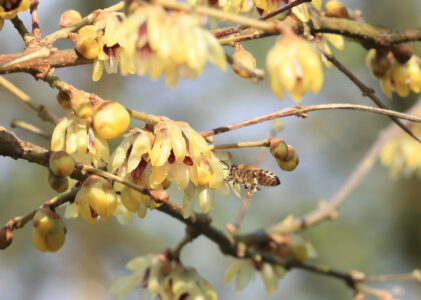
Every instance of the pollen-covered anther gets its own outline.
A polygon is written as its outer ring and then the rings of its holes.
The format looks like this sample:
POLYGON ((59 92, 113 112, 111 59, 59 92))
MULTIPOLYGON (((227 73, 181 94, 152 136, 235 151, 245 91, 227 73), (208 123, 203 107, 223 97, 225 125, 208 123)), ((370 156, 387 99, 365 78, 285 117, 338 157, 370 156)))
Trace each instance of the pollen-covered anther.
POLYGON ((66 152, 64 151, 59 151, 57 152, 53 152, 50 156, 49 163, 49 167, 50 169, 55 175, 60 176, 67 176, 71 175, 75 167, 75 161, 73 157, 66 152))
POLYGON ((32 233, 32 237, 33 243, 38 250, 44 252, 55 252, 59 250, 64 243, 65 239, 65 235, 67 231, 65 226, 61 219, 60 215, 54 212, 48 207, 43 207, 36 212, 33 218, 33 224, 34 228, 32 233))
POLYGON ((93 125, 98 135, 105 139, 111 139, 119 136, 125 132, 129 126, 130 120, 130 116, 126 108, 120 104, 116 102, 110 101, 105 101, 95 106, 94 110, 93 119, 93 125))
POLYGON ((81 14, 78 11, 74 10, 68 10, 63 13, 62 14, 60 17, 59 27, 66 27, 74 24, 81 20, 82 18, 81 14))

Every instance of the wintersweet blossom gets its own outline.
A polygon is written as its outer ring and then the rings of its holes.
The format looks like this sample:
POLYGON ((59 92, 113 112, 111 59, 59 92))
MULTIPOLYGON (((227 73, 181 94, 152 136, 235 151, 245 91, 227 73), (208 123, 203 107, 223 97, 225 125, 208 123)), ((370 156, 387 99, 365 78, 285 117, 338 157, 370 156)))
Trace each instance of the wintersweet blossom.
POLYGON ((115 293, 117 297, 122 298, 135 289, 141 288, 141 293, 148 292, 163 300, 195 300, 199 299, 206 300, 217 300, 217 294, 211 284, 198 274, 194 268, 186 267, 175 261, 170 261, 165 254, 160 254, 156 255, 149 255, 135 258, 127 264, 127 268, 134 273, 128 276, 122 277, 114 281, 110 288, 111 292, 115 293))
POLYGON ((74 113, 70 113, 58 123, 54 130, 51 141, 51 151, 65 151, 70 154, 72 154, 76 161, 94 165, 96 167, 104 165, 109 160, 109 151, 107 142, 96 133, 95 130, 90 127, 87 120, 77 117, 74 113))
POLYGON ((323 71, 320 57, 306 40, 288 31, 275 45, 269 52, 267 56, 266 63, 270 78, 271 86, 277 98, 283 98, 283 90, 286 90, 295 101, 299 100, 303 97, 307 90, 311 90, 313 93, 317 93, 321 89, 323 82, 323 71))

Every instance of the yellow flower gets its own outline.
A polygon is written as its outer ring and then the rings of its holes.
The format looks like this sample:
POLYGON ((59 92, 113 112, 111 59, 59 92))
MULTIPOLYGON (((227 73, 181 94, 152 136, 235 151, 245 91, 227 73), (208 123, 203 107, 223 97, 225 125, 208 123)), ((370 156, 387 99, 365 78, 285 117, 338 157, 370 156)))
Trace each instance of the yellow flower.
POLYGON ((124 57, 125 62, 134 64, 138 74, 142 76, 149 73, 153 81, 165 73, 167 86, 176 86, 179 78, 196 78, 198 74, 202 73, 208 61, 223 69, 226 70, 226 60, 224 51, 216 38, 207 30, 202 27, 203 19, 198 15, 181 12, 167 12, 161 7, 150 5, 145 5, 140 7, 127 17, 115 32, 119 45, 125 48, 124 57))
MULTIPOLYGON (((413 138, 403 132, 400 131, 392 137, 384 146, 380 154, 380 159, 382 164, 390 168, 390 173, 393 178, 398 178, 402 176, 408 177, 414 175, 421 179, 421 144, 413 138)), ((421 136, 421 125, 417 123, 414 123, 409 125, 410 130, 417 136, 421 136)), ((421 109, 419 108, 414 114, 415 115, 421 116, 421 109)))
POLYGON ((383 91, 388 97, 392 97, 395 91, 400 97, 407 97, 410 91, 417 93, 421 93, 421 69, 415 56, 412 56, 407 62, 401 63, 396 60, 391 52, 388 52, 372 49, 368 53, 366 59, 366 63, 374 77, 381 80, 381 87, 383 91))
POLYGON ((321 88, 323 83, 323 71, 321 61, 319 56, 312 48, 308 42, 288 31, 276 44, 269 52, 267 56, 266 63, 270 78, 271 85, 275 95, 279 98, 283 98, 283 89, 290 93, 292 99, 298 101, 303 97, 307 90, 311 90, 313 93, 317 93, 321 88))
MULTIPOLYGON (((124 139, 114 152, 110 160, 108 170, 146 189, 162 189, 168 188, 170 182, 175 182, 179 190, 184 190, 183 212, 187 218, 190 214, 197 194, 202 212, 208 212, 213 205, 214 190, 223 188, 225 183, 224 166, 211 150, 204 138, 186 123, 169 120, 163 120, 156 124, 153 132, 146 129, 131 129, 124 139)), ((155 208, 157 204, 148 197, 124 188, 121 184, 115 183, 114 188, 122 193, 122 200, 127 209, 133 212, 137 211, 142 218, 146 212, 146 207, 155 208)))
POLYGON ((225 284, 229 283, 236 276, 236 290, 239 291, 245 288, 250 281, 254 279, 256 270, 259 270, 263 281, 266 288, 269 294, 273 296, 275 294, 279 280, 284 276, 285 272, 285 267, 278 265, 273 265, 266 263, 261 263, 257 264, 250 260, 246 259, 234 259, 232 263, 228 267, 225 273, 224 280, 225 284))
POLYGON ((111 292, 116 294, 118 298, 122 298, 133 290, 140 287, 146 290, 151 294, 157 295, 157 298, 165 300, 177 299, 194 300, 192 299, 217 300, 217 294, 211 284, 198 274, 196 270, 192 268, 183 266, 178 261, 170 261, 168 257, 162 253, 158 255, 151 255, 135 258, 127 264, 127 268, 134 274, 117 279, 113 282, 110 288, 111 292))
MULTIPOLYGON (((28 10, 30 6, 30 1, 28 0, 5 0, 0 3, 0 20, 7 19, 12 19, 16 17, 19 12, 22 12, 28 10)), ((1 21, 1 23, 0 30, 3 23, 1 21)))
POLYGON ((74 113, 70 113, 59 122, 54 130, 51 141, 51 151, 65 151, 70 154, 72 154, 76 161, 92 164, 96 167, 98 167, 108 162, 109 155, 109 151, 107 142, 99 136, 97 134, 89 125, 87 120, 77 117, 74 113))
POLYGON ((90 223, 96 223, 99 216, 103 220, 108 220, 114 213, 117 207, 118 201, 118 197, 114 191, 110 182, 103 178, 96 175, 91 175, 85 180, 77 194, 74 202, 79 206, 79 212, 86 221, 90 223))
POLYGON ((266 14, 278 8, 281 1, 282 0, 253 0, 254 3, 259 13, 262 15, 266 14))
POLYGON ((225 11, 227 11, 238 14, 241 13, 246 13, 250 12, 253 8, 253 0, 218 0, 217 2, 218 6, 224 10, 225 11))

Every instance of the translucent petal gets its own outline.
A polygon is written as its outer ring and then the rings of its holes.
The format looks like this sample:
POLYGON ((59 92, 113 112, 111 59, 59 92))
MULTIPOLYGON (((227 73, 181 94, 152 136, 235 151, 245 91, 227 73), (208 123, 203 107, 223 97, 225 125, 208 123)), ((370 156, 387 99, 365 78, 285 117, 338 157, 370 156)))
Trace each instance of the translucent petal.
POLYGON ((177 162, 181 163, 185 159, 186 153, 186 142, 182 134, 181 128, 177 125, 171 125, 169 129, 169 135, 171 139, 171 144, 174 154, 176 161, 177 162))
POLYGON ((132 172, 138 165, 141 159, 142 155, 148 153, 151 149, 151 143, 150 139, 147 134, 145 134, 141 132, 137 135, 136 136, 133 143, 132 148, 127 164, 127 172, 132 172))

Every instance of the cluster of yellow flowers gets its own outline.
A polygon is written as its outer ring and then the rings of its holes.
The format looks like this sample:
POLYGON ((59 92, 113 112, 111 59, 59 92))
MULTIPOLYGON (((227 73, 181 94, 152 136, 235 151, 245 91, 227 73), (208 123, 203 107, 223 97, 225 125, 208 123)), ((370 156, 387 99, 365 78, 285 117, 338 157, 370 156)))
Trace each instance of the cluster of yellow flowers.
POLYGON ((22 12, 28 10, 30 6, 30 0, 6 0, 0 2, 0 30, 1 30, 4 24, 4 19, 9 20, 15 18, 19 12, 22 12))
POLYGON ((200 276, 195 269, 181 265, 179 262, 169 260, 165 254, 149 255, 135 258, 127 264, 127 268, 133 272, 133 274, 118 279, 114 281, 110 288, 111 291, 121 298, 139 287, 151 294, 157 295, 158 298, 164 300, 182 299, 189 300, 197 299, 210 300, 215 300, 218 298, 216 292, 210 283, 200 276))
POLYGON ((366 59, 366 63, 374 77, 381 80, 381 87, 383 91, 388 97, 392 97, 394 91, 401 97, 407 97, 411 91, 417 93, 421 93, 421 68, 416 56, 412 55, 409 59, 403 62, 399 62, 394 56, 392 52, 388 51, 371 49, 368 53, 366 59))
POLYGON ((93 25, 89 25, 80 29, 78 34, 73 36, 77 51, 86 58, 94 59, 94 65, 93 80, 100 80, 104 69, 109 73, 115 73, 120 65, 120 70, 123 75, 137 72, 141 76, 148 74, 155 80, 165 73, 167 86, 176 86, 179 78, 196 78, 198 74, 202 73, 208 61, 223 69, 226 70, 226 59, 224 51, 215 37, 207 30, 203 28, 204 18, 197 15, 180 12, 167 12, 162 7, 154 5, 142 5, 134 9, 127 17, 123 14, 106 12, 99 15, 93 25))
POLYGON ((289 91, 291 98, 297 101, 303 97, 307 90, 311 90, 313 93, 317 93, 322 87, 324 76, 320 57, 308 42, 302 38, 297 36, 291 32, 285 32, 284 36, 278 40, 274 47, 269 52, 266 59, 266 67, 269 73, 271 86, 277 98, 283 98, 283 90, 289 91))
MULTIPOLYGON (((223 187, 225 175, 223 166, 220 161, 211 150, 204 138, 184 122, 178 122, 164 119, 154 126, 154 130, 145 129, 132 129, 115 151, 110 160, 109 171, 115 173, 119 176, 129 180, 145 189, 153 189, 168 188, 171 182, 175 181, 179 190, 184 190, 185 194, 183 205, 183 210, 187 218, 190 214, 197 190, 201 212, 208 212, 212 206, 214 190, 223 187)), ((122 192, 122 201, 130 211, 136 211, 143 217, 146 207, 154 208, 155 204, 146 196, 138 197, 139 193, 131 191, 119 184, 115 184, 115 189, 122 192)))
MULTIPOLYGON (((383 148, 380 155, 380 159, 382 163, 390 168, 390 172, 393 178, 397 178, 401 176, 408 176, 414 175, 421 179, 421 144, 403 131, 400 131, 386 143, 383 148)), ((417 122, 412 124, 408 125, 411 131, 417 136, 421 136, 421 125, 417 122)), ((414 115, 421 116, 421 108, 418 108, 414 113, 414 115)))

